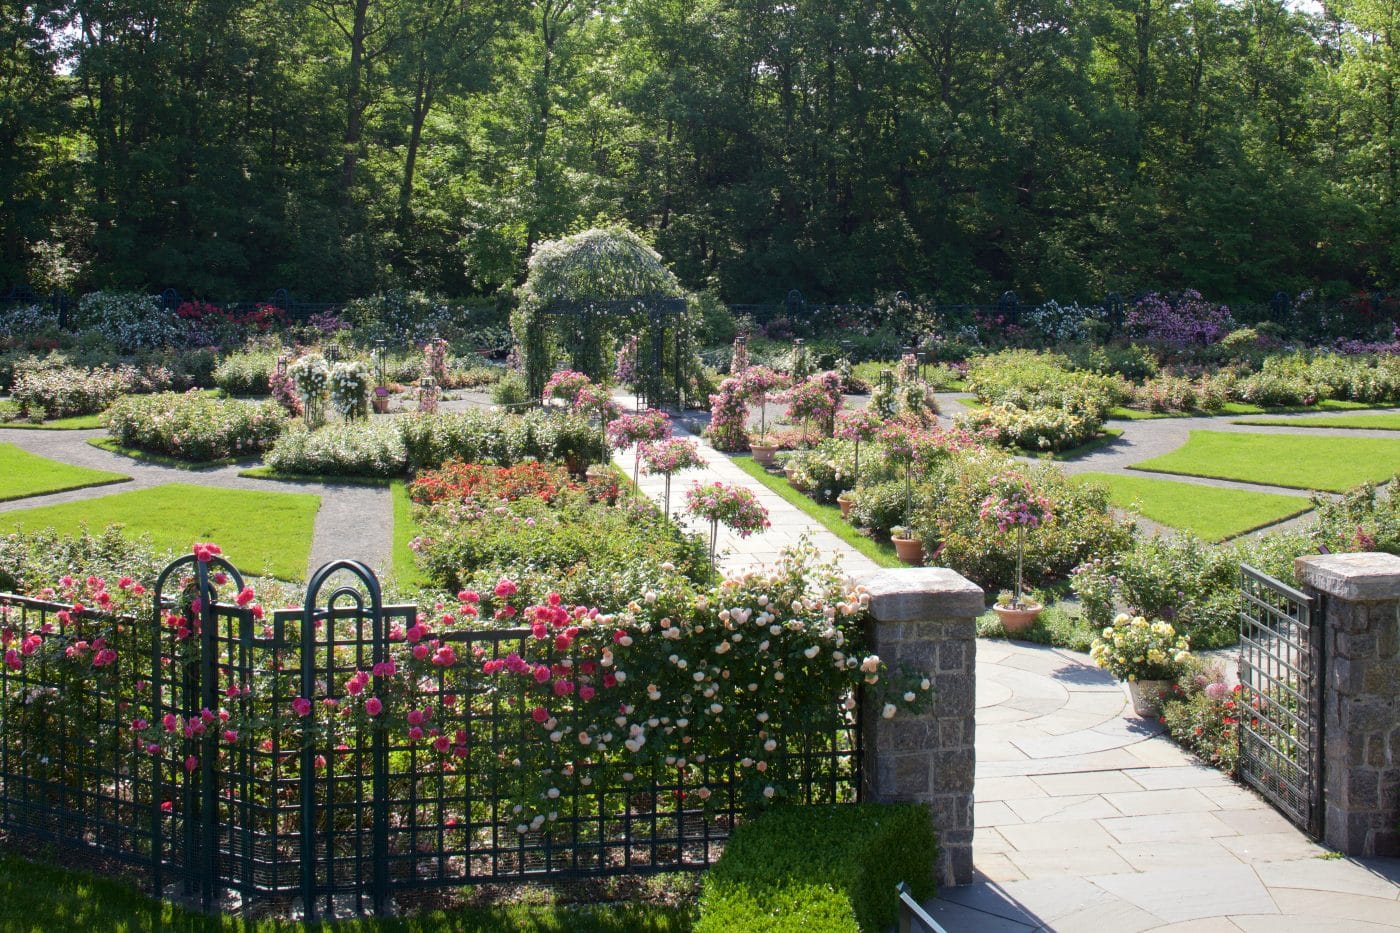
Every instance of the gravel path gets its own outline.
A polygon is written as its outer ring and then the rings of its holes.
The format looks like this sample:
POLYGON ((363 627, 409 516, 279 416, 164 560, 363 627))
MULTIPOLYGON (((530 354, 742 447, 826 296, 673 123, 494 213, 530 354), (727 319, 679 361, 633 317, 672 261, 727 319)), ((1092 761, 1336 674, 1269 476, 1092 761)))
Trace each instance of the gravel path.
POLYGON ((385 487, 326 483, 266 481, 240 477, 237 473, 249 467, 245 464, 195 470, 170 467, 139 460, 91 446, 88 440, 106 436, 103 430, 62 431, 12 430, 0 433, 0 442, 9 442, 35 454, 75 465, 117 472, 132 477, 132 481, 114 486, 94 487, 0 503, 0 513, 48 505, 88 500, 125 491, 176 483, 267 492, 300 492, 318 495, 322 500, 315 524, 307 574, 330 560, 346 558, 361 560, 378 571, 388 571, 392 536, 392 508, 389 490, 385 487))

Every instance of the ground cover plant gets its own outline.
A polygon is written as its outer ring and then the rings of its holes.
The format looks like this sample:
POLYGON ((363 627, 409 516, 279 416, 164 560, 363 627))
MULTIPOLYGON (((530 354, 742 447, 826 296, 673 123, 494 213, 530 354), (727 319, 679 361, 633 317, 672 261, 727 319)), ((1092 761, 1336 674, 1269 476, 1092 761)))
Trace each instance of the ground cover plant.
POLYGON ((128 481, 130 477, 117 473, 69 465, 34 454, 12 444, 0 443, 0 502, 50 493, 128 481))
POLYGON ((1252 433, 1232 433, 1192 430, 1188 442, 1173 452, 1130 466, 1135 470, 1200 476, 1295 488, 1341 492, 1365 482, 1387 480, 1400 462, 1400 441, 1386 438, 1322 437, 1252 433))
POLYGON ((703 878, 696 933, 853 933, 891 929, 898 917, 897 883, 907 882, 915 899, 923 900, 934 895, 933 866, 936 846, 928 810, 923 805, 867 804, 778 808, 736 830, 724 854, 703 878))
POLYGON ((501 906, 470 906, 430 910, 398 919, 337 921, 334 925, 197 913, 149 897, 122 881, 28 860, 15 854, 0 855, 0 928, 16 931, 88 930, 139 933, 178 931, 185 933, 309 933, 333 929, 342 933, 594 933, 682 933, 692 928, 693 907, 634 903, 585 904, 529 903, 501 906))
POLYGON ((76 534, 85 529, 96 530, 118 523, 129 537, 148 536, 155 549, 184 553, 194 541, 219 539, 247 573, 273 576, 285 580, 300 580, 306 573, 315 516, 321 499, 311 494, 253 491, 178 484, 164 485, 64 504, 0 513, 0 531, 32 531, 51 528, 62 534, 76 534))
POLYGON ((1109 501, 1116 507, 1133 509, 1146 518, 1166 526, 1190 531, 1209 541, 1218 542, 1283 520, 1310 510, 1313 504, 1307 498, 1113 474, 1084 473, 1075 475, 1076 480, 1101 484, 1109 490, 1109 501))
POLYGON ((1389 430, 1400 431, 1400 413, 1382 413, 1367 415, 1328 416, 1288 419, 1237 419, 1231 423, 1243 425, 1300 427, 1307 428, 1389 430))
POLYGON ((193 462, 204 462, 256 455, 267 449, 286 428, 288 420, 281 406, 274 402, 251 402, 216 399, 195 390, 188 393, 162 393, 145 396, 127 396, 116 403, 107 413, 107 428, 110 437, 117 445, 170 456, 193 462))

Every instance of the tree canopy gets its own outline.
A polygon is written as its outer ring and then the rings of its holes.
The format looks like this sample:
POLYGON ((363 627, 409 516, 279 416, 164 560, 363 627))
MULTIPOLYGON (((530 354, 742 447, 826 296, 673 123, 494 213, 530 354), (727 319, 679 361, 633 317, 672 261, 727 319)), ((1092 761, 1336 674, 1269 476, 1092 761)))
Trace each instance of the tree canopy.
POLYGON ((340 298, 400 286, 455 295, 485 293, 523 281, 534 245, 606 223, 625 223, 657 246, 686 288, 711 287, 732 301, 770 301, 796 287, 812 298, 846 300, 897 289, 964 301, 1013 289, 1024 297, 1098 298, 1106 291, 1193 287, 1228 301, 1308 288, 1396 287, 1400 263, 1400 4, 1395 0, 1335 0, 1315 14, 1281 0, 202 0, 22 0, 0 10, 0 285, 177 289, 210 298, 259 297, 282 285, 305 297, 340 298))

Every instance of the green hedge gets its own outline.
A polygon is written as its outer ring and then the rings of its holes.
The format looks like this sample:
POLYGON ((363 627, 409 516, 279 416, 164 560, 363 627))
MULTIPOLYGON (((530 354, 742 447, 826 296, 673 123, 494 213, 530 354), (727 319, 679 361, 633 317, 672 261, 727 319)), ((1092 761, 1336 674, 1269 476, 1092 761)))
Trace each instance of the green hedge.
POLYGON ((925 806, 910 804, 840 804, 776 809, 738 828, 703 882, 696 933, 770 933, 819 931, 883 931, 897 920, 897 882, 907 881, 918 900, 932 896, 935 843, 929 811, 925 806))

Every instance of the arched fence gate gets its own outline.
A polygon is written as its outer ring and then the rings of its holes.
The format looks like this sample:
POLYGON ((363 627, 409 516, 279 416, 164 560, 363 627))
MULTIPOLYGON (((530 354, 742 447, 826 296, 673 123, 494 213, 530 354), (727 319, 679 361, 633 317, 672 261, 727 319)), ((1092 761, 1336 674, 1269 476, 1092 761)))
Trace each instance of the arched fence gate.
MULTIPOLYGON (((712 862, 735 820, 747 807, 735 756, 719 755, 679 768, 658 762, 626 766, 552 746, 535 717, 537 698, 520 677, 488 677, 488 665, 541 657, 550 669, 578 669, 587 660, 533 639, 532 628, 422 616, 414 605, 385 605, 375 574, 357 561, 335 561, 312 575, 302 607, 262 611, 237 569, 219 556, 180 558, 165 569, 152 593, 138 596, 127 580, 110 612, 95 613, 88 593, 69 591, 65 603, 0 593, 5 656, 0 668, 0 824, 13 840, 59 846, 68 861, 84 853, 137 868, 154 892, 209 908, 236 902, 299 902, 307 916, 383 912, 393 894, 415 889, 697 868, 712 862), (538 783, 520 759, 577 776, 535 821, 520 812, 538 783)), ((805 802, 853 801, 860 787, 858 718, 827 735, 781 735, 778 763, 805 802)))
POLYGON ((638 397, 645 406, 657 408, 686 405, 691 351, 686 315, 688 302, 682 297, 644 296, 625 300, 580 299, 551 301, 542 309, 540 326, 551 323, 572 367, 596 379, 604 376, 605 339, 610 333, 622 339, 638 337, 635 380, 638 397), (615 333, 621 328, 631 328, 631 333, 615 333))

